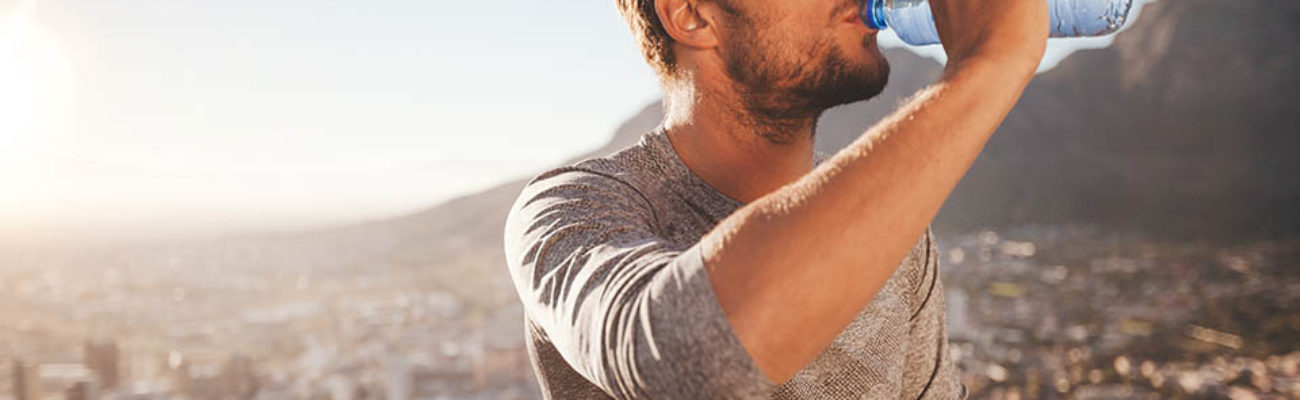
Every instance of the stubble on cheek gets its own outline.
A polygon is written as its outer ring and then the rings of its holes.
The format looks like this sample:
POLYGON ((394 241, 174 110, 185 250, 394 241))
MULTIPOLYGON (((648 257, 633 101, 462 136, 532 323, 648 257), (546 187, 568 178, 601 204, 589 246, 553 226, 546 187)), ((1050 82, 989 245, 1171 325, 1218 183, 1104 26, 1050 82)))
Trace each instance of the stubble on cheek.
MULTIPOLYGON (((794 124, 812 118, 831 107, 872 97, 882 89, 888 68, 878 50, 863 57, 855 52, 871 52, 872 37, 865 35, 855 42, 844 41, 844 37, 826 30, 821 36, 800 38, 751 26, 746 30, 735 30, 724 42, 723 55, 729 77, 749 116, 764 125, 775 126, 794 124)), ((785 142, 792 138, 767 138, 774 142, 785 142)))

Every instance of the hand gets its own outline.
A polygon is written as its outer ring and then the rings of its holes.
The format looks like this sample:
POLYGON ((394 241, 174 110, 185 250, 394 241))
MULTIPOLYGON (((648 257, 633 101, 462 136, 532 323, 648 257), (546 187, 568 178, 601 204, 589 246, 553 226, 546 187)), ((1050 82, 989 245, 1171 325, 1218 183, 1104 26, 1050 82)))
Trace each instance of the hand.
POLYGON ((1028 68, 1029 74, 1036 68, 1043 55, 1049 30, 1048 8, 1045 0, 930 0, 937 30, 948 58, 948 69, 958 68, 971 59, 989 59, 1001 66, 1014 70, 1028 68))

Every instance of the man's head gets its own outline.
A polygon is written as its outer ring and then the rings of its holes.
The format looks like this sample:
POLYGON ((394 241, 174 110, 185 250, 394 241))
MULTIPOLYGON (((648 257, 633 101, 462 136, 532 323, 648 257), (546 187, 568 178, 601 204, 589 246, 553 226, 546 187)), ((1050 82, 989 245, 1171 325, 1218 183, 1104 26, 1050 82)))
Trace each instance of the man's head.
POLYGON ((724 77, 754 117, 778 120, 807 118, 833 106, 874 97, 884 88, 890 68, 875 44, 875 32, 857 20, 857 0, 616 0, 641 45, 646 59, 665 81, 672 81, 710 69, 724 77))

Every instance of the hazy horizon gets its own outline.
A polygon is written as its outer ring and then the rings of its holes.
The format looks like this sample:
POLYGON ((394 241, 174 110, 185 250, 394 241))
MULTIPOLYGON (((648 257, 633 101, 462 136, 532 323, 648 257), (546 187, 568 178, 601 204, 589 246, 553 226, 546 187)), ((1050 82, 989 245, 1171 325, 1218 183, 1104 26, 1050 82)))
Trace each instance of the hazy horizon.
MULTIPOLYGON (((403 215, 532 173, 602 144, 623 120, 658 97, 657 82, 642 60, 612 2, 599 4, 519 4, 504 11, 490 4, 405 1, 360 4, 340 1, 212 2, 21 0, 0 7, 0 85, 18 89, 0 93, 0 161, 0 188, 0 235, 34 238, 71 236, 133 238, 224 235, 317 228, 403 215)), ((1050 68, 1074 50, 1107 46, 1111 38, 1053 41, 1043 68, 1050 68)), ((912 51, 941 60, 941 48, 933 46, 912 51)), ((883 33, 883 46, 900 46, 896 38, 883 33)))
MULTIPOLYGON (((504 252, 521 241, 502 233, 524 179, 566 160, 631 144, 661 119, 657 84, 611 2, 454 3, 442 0, 98 0, 0 0, 0 344, 0 399, 534 399, 544 397, 527 336, 541 286, 529 285, 519 269, 583 278, 614 272, 588 249, 628 244, 600 235, 570 252, 541 240, 546 259, 565 259, 545 272, 504 252)), ((1166 0, 1132 12, 1125 32, 1106 38, 1051 41, 1040 71, 972 162, 890 284, 913 286, 903 301, 938 308, 954 373, 972 399, 1172 398, 1300 399, 1300 179, 1300 136, 1286 134, 1300 122, 1300 50, 1275 44, 1300 40, 1300 4, 1271 1, 1166 0)), ((873 100, 830 109, 817 124, 817 150, 840 151, 944 73, 941 47, 900 49, 896 36, 879 37, 893 65, 889 86, 873 100)), ((628 177, 644 196, 666 200, 642 226, 658 233, 633 245, 687 248, 696 229, 670 229, 663 216, 700 205, 683 203, 677 188, 628 177)), ((816 396, 872 391, 851 385, 793 387, 816 396)), ((656 289, 638 283, 673 270, 636 267, 650 274, 611 290, 656 289)), ((873 330, 881 303, 858 304, 873 330)), ((847 331, 835 340, 851 351, 857 337, 847 331)))

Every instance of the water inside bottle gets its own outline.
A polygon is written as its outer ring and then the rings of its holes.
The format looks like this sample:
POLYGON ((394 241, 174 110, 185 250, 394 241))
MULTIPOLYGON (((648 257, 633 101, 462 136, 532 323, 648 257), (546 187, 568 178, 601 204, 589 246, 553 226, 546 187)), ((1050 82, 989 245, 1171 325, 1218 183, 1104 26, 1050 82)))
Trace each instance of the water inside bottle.
MULTIPOLYGON (((1056 38, 1067 37, 1099 36, 1115 32, 1124 24, 1134 0, 1043 0, 1048 2, 1051 36, 1056 38)), ((862 2, 864 7, 879 7, 874 9, 883 16, 887 26, 895 32, 904 42, 914 45, 922 45, 940 43, 929 5, 927 0, 867 0, 862 2)))

